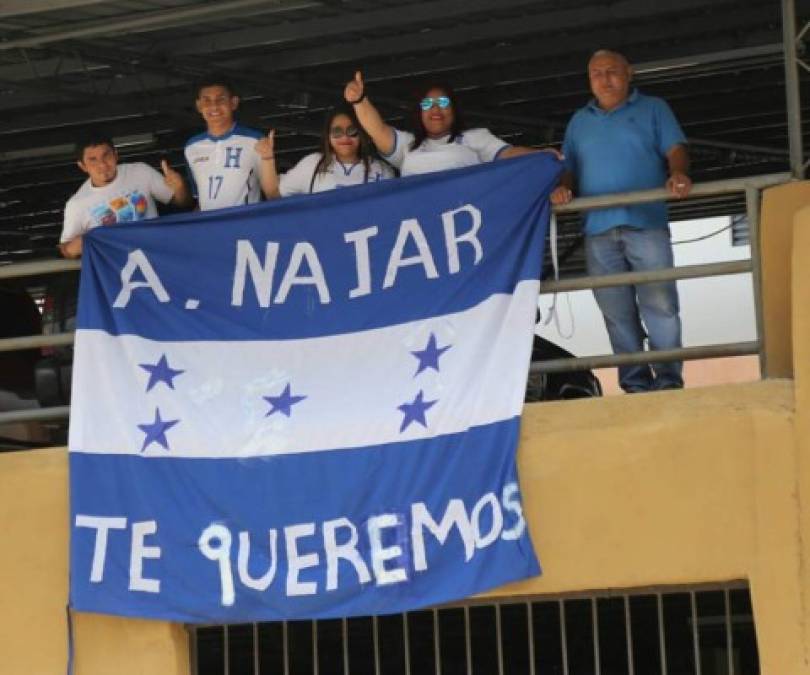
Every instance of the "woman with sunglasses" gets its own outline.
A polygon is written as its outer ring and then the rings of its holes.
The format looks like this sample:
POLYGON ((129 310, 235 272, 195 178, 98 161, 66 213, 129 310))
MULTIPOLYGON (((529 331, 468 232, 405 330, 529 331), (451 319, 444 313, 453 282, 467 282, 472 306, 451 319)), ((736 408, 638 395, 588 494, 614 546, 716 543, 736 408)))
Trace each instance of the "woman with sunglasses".
POLYGON ((488 129, 480 128, 467 129, 451 88, 446 85, 431 85, 421 91, 416 112, 415 134, 393 128, 386 124, 376 109, 366 96, 361 73, 357 72, 354 79, 347 84, 344 91, 345 100, 353 106, 356 116, 382 156, 394 166, 400 169, 402 176, 419 174, 474 165, 498 159, 503 159, 540 151, 553 153, 559 157, 559 153, 553 149, 538 149, 511 145, 493 135, 488 129))
POLYGON ((293 167, 279 178, 275 171, 274 152, 273 132, 257 143, 256 149, 270 169, 270 179, 276 187, 269 196, 273 197, 320 192, 340 187, 347 187, 392 178, 394 173, 390 166, 376 157, 370 140, 360 126, 352 108, 342 104, 331 111, 326 117, 321 137, 321 150, 304 157, 293 167))

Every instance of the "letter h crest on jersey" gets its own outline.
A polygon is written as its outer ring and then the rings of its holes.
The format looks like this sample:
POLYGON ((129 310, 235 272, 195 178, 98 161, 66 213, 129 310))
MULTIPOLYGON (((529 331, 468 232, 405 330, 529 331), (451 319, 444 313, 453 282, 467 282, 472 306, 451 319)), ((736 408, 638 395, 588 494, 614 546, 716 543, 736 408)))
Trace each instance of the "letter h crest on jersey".
POLYGON ((240 160, 243 149, 242 147, 226 146, 225 151, 225 159, 224 168, 240 168, 240 160))

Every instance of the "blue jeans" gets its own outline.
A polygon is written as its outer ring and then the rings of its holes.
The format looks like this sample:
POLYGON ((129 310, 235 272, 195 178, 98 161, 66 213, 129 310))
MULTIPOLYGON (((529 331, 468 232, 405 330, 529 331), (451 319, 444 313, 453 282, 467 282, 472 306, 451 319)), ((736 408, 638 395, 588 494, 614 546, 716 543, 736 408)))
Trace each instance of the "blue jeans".
MULTIPOLYGON (((681 347, 681 326, 676 282, 672 281, 599 289, 594 289, 594 295, 603 316, 614 353, 638 352, 644 350, 644 339, 648 338, 649 350, 675 349, 681 347)), ((657 228, 643 229, 620 226, 598 235, 587 236, 585 241, 587 269, 590 276, 673 267, 673 259, 669 228, 657 228)), ((626 392, 634 392, 683 387, 682 363, 675 362, 619 367, 619 384, 626 392)))

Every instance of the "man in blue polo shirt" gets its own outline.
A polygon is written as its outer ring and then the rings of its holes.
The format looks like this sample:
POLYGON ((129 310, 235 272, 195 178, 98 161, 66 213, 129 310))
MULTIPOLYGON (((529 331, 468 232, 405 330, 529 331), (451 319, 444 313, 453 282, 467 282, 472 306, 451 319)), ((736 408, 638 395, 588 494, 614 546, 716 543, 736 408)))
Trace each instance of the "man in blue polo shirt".
MULTIPOLYGON (((567 170, 550 198, 553 204, 563 204, 571 201, 575 189, 580 197, 665 187, 675 197, 684 198, 691 190, 685 137, 669 106, 661 99, 644 95, 631 87, 632 68, 623 54, 600 49, 591 58, 587 68, 594 99, 574 114, 566 130, 563 149, 567 170)), ((590 210, 585 217, 585 239, 587 270, 591 276, 672 267, 673 261, 666 203, 654 203, 590 210)), ((675 349, 681 346, 681 327, 676 283, 672 281, 593 290, 603 316, 614 353, 642 352, 646 336, 651 350, 675 349)), ((683 387, 682 364, 678 362, 619 367, 619 384, 627 393, 683 387)))

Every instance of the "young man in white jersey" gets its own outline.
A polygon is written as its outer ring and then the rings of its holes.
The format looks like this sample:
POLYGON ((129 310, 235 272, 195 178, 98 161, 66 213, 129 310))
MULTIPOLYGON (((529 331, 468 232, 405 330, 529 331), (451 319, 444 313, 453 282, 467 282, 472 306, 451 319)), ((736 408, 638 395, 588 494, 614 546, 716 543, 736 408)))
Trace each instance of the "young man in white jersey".
POLYGON ((259 131, 237 124, 234 116, 240 101, 230 83, 222 77, 213 75, 200 81, 196 87, 196 107, 206 124, 206 131, 189 139, 185 148, 185 155, 192 180, 192 189, 200 210, 209 210, 259 202, 262 191, 266 196, 269 192, 262 164, 273 160, 263 160, 254 148, 263 135, 259 131))
POLYGON ((158 216, 155 199, 167 205, 170 201, 179 206, 186 206, 191 200, 182 175, 170 168, 166 160, 161 161, 162 175, 144 162, 118 164, 118 155, 111 139, 98 133, 90 133, 77 144, 77 162, 80 169, 88 175, 88 179, 66 203, 63 228, 60 239, 60 251, 66 258, 79 258, 82 252, 82 237, 89 230, 102 225, 138 221, 158 216))

